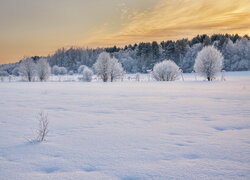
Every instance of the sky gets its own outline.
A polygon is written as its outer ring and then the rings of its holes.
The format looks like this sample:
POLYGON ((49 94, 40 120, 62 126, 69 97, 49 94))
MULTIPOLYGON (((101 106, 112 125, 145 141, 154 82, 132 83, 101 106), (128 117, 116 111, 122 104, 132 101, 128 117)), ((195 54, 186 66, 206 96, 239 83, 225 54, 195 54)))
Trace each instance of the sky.
POLYGON ((121 46, 132 43, 171 40, 186 38, 190 39, 198 34, 228 33, 233 34, 237 33, 241 35, 250 34, 250 0, 69 0, 0 0, 0 64, 4 64, 18 61, 26 56, 46 56, 52 53, 59 48, 72 46, 87 47, 103 47, 116 45, 121 46))

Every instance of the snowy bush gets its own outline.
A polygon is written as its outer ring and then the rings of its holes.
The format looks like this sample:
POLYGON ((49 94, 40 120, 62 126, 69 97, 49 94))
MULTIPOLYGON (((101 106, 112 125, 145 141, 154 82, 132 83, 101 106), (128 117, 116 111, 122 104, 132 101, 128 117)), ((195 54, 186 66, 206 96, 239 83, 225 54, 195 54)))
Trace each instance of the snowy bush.
POLYGON ((198 53, 196 58, 195 61, 194 69, 195 71, 196 72, 207 79, 208 81, 212 81, 215 77, 218 72, 221 72, 223 59, 223 56, 219 50, 212 46, 206 46, 198 53))
POLYGON ((82 77, 81 80, 86 82, 90 82, 92 80, 93 72, 92 70, 87 67, 85 67, 82 73, 82 77))
POLYGON ((34 59, 29 58, 27 59, 22 61, 19 68, 19 74, 24 77, 27 78, 28 81, 32 81, 34 78, 36 74, 36 66, 33 60, 34 59))
POLYGON ((124 73, 122 66, 118 61, 116 58, 111 58, 108 52, 102 52, 99 56, 95 64, 94 65, 95 70, 98 76, 100 76, 104 82, 107 82, 110 77, 111 82, 116 79, 122 77, 124 73))
POLYGON ((59 75, 60 73, 60 68, 56 65, 55 64, 52 68, 52 73, 55 75, 59 75))
POLYGON ((64 67, 60 67, 56 65, 54 65, 52 69, 52 73, 55 75, 63 75, 67 74, 67 69, 64 67))
POLYGON ((64 75, 67 74, 67 69, 64 67, 59 67, 59 73, 60 75, 64 75))
POLYGON ((81 74, 82 74, 86 66, 87 67, 86 65, 85 65, 81 65, 78 69, 78 73, 81 74))
POLYGON ((37 62, 36 69, 38 77, 40 81, 46 81, 49 77, 51 73, 51 69, 49 64, 48 64, 47 60, 42 58, 43 59, 41 59, 37 62))
POLYGON ((154 66, 152 74, 154 79, 156 79, 158 81, 173 81, 179 79, 181 72, 180 68, 172 61, 170 60, 165 60, 159 63, 158 63, 154 66))

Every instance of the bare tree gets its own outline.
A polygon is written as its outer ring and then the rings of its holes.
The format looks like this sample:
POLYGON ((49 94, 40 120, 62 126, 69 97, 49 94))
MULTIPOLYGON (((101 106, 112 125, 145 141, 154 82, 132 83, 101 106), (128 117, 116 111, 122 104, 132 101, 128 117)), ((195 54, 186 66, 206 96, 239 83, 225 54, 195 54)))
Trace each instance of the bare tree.
POLYGON ((216 47, 210 46, 206 46, 199 52, 196 58, 194 68, 195 72, 196 72, 207 79, 208 81, 212 81, 215 77, 218 72, 221 72, 223 60, 224 58, 220 51, 215 48, 216 47))
POLYGON ((48 126, 49 122, 48 121, 48 114, 43 113, 45 112, 40 112, 38 117, 39 125, 39 129, 37 130, 38 134, 36 139, 39 143, 40 142, 47 140, 45 139, 49 131, 48 126))
POLYGON ((43 59, 43 58, 38 61, 36 66, 38 78, 41 80, 39 81, 46 81, 49 77, 51 73, 51 69, 49 63, 48 64, 47 59, 43 59))
POLYGON ((28 142, 33 143, 42 142, 46 140, 46 136, 48 135, 49 129, 48 124, 49 126, 48 115, 49 114, 45 114, 42 110, 38 115, 37 119, 39 124, 38 125, 38 129, 35 130, 36 134, 34 134, 35 137, 31 139, 25 138, 28 142))
POLYGON ((24 60, 23 59, 20 65, 19 71, 20 75, 25 77, 29 80, 27 81, 32 81, 36 74, 36 67, 34 62, 32 58, 28 58, 24 60))

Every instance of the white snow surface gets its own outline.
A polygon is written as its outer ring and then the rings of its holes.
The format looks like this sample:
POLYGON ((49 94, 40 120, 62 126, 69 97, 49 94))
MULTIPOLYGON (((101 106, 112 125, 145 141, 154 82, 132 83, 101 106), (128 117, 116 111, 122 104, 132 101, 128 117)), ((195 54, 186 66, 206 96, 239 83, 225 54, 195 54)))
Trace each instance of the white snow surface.
POLYGON ((0 180, 49 179, 120 179, 124 180, 143 179, 250 179, 250 72, 233 72, 226 75, 227 81, 217 81, 209 82, 199 79, 195 81, 192 74, 185 74, 185 81, 167 82, 144 81, 140 82, 130 81, 109 83, 95 82, 88 83, 84 82, 0 82, 0 180), (25 139, 34 137, 33 131, 38 127, 37 115, 41 110, 48 113, 49 125, 49 133, 46 141, 41 143, 30 143, 25 139))

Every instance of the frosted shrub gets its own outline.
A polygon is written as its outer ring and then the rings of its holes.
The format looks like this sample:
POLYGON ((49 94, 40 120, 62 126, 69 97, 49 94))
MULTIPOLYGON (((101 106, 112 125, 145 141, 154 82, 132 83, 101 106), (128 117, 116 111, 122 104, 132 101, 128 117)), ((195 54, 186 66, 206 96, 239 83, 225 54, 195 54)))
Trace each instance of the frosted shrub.
POLYGON ((42 58, 43 59, 41 59, 37 62, 36 69, 38 77, 40 81, 46 81, 49 77, 51 73, 51 69, 49 64, 48 64, 47 60, 42 58))
POLYGON ((86 66, 87 67, 86 65, 85 65, 81 65, 78 69, 78 73, 81 74, 82 74, 86 66))
POLYGON ((195 71, 196 72, 207 79, 208 81, 212 81, 215 77, 218 72, 221 72, 223 60, 224 59, 223 56, 220 51, 215 48, 212 46, 206 46, 198 53, 196 58, 195 61, 194 69, 195 71))
POLYGON ((93 74, 93 71, 87 67, 85 67, 82 73, 82 81, 89 82, 91 82, 93 74))
POLYGON ((181 71, 180 69, 173 61, 169 60, 165 60, 159 63, 158 63, 154 66, 152 74, 154 79, 156 79, 158 81, 173 81, 179 79, 180 75, 181 75, 181 71))
POLYGON ((52 73, 55 75, 63 75, 67 74, 67 69, 64 67, 60 67, 56 65, 54 65, 52 69, 52 73))
POLYGON ((19 68, 19 74, 24 77, 27 78, 28 81, 32 81, 34 78, 36 74, 36 66, 33 60, 34 59, 29 58, 27 59, 22 61, 19 68))
POLYGON ((54 65, 52 69, 52 73, 55 75, 59 75, 60 73, 60 68, 56 65, 54 65))
POLYGON ((64 75, 67 74, 67 69, 64 67, 59 67, 59 73, 60 75, 64 75))

